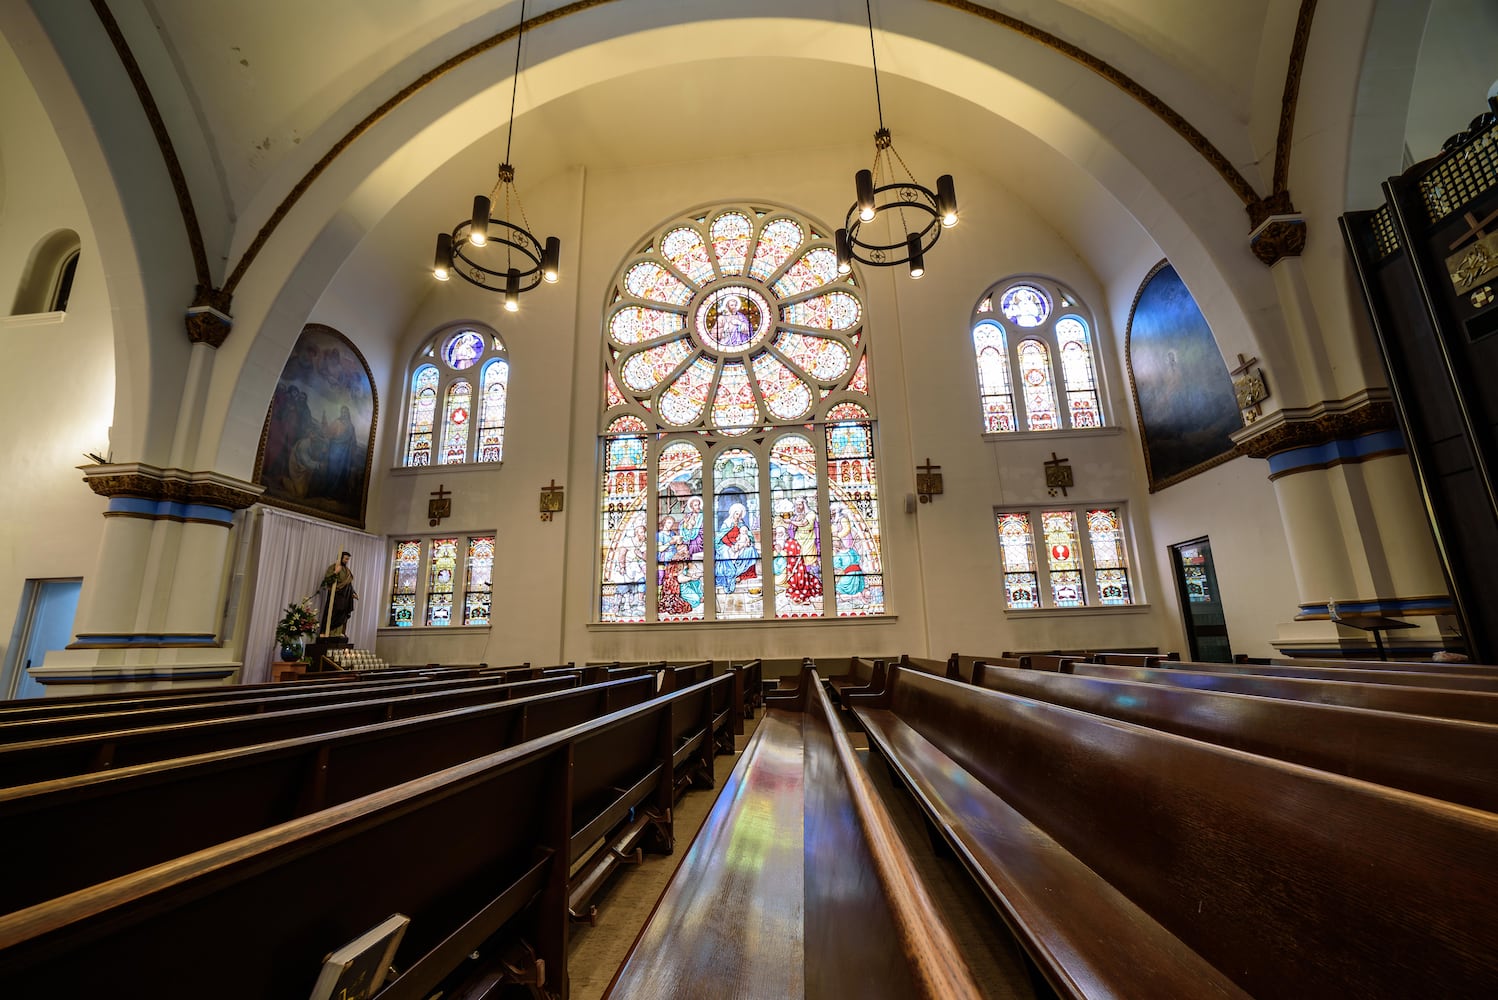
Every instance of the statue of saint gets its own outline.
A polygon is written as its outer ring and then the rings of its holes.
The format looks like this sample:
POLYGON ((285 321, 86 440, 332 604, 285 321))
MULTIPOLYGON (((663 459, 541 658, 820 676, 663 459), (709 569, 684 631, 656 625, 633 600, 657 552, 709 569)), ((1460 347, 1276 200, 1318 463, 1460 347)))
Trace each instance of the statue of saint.
POLYGON ((344 550, 337 563, 330 565, 324 575, 320 589, 329 593, 324 597, 323 616, 324 634, 328 636, 344 636, 346 625, 353 612, 354 602, 359 596, 353 585, 353 573, 349 567, 350 553, 344 550))

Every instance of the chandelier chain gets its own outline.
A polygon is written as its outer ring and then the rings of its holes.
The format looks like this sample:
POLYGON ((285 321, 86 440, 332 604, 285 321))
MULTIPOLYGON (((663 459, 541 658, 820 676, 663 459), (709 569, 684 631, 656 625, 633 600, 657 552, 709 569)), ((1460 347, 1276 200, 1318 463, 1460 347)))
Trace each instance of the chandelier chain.
POLYGON ((871 54, 876 98, 876 108, 879 120, 880 128, 884 129, 884 120, 882 114, 882 100, 880 92, 874 33, 872 21, 871 0, 866 0, 866 10, 869 29, 871 54))
POLYGON ((507 136, 506 151, 504 161, 507 164, 511 162, 510 157, 516 102, 516 98, 518 91, 518 75, 525 22, 525 10, 526 0, 522 0, 520 11, 519 29, 516 40, 515 66, 512 75, 512 98, 507 136))

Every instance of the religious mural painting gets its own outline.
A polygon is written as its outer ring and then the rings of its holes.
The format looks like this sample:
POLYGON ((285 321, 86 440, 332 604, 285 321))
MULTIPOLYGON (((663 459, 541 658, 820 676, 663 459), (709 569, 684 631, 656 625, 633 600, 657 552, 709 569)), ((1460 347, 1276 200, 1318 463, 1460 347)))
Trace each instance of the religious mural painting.
POLYGON ((873 415, 861 288, 855 275, 839 275, 829 233, 785 210, 733 204, 690 214, 658 229, 622 264, 605 316, 598 619, 604 623, 736 621, 873 615, 885 613, 873 415))
POLYGON ((266 487, 261 502, 357 527, 363 528, 378 404, 368 364, 357 348, 336 329, 311 323, 304 328, 287 361, 268 410, 256 464, 255 481, 266 487))
POLYGON ((1244 425, 1229 372, 1210 328, 1179 274, 1164 260, 1144 279, 1131 312, 1127 336, 1126 357, 1145 454, 1150 492, 1156 492, 1231 459, 1237 452, 1230 435, 1244 425))

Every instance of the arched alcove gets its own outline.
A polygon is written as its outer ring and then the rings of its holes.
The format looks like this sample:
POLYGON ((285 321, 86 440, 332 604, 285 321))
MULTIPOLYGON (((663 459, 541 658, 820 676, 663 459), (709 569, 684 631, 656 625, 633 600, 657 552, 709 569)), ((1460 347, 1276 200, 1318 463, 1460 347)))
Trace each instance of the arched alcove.
POLYGON ((58 229, 41 239, 36 245, 29 256, 21 276, 11 310, 11 315, 19 315, 65 311, 81 251, 81 243, 78 233, 70 229, 58 229))

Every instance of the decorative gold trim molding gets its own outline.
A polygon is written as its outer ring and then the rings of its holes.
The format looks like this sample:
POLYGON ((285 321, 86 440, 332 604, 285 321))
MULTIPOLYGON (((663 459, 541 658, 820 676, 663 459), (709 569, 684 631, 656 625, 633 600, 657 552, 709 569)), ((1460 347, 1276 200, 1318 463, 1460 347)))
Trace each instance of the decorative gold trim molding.
POLYGON ((1289 204, 1288 177, 1295 115, 1301 78, 1305 62, 1311 26, 1317 0, 1302 0, 1297 19, 1282 97, 1282 108, 1277 136, 1273 183, 1273 195, 1285 195, 1285 205, 1274 214, 1294 213, 1293 205, 1289 204))
POLYGON ((1251 233, 1249 238, 1250 248, 1256 258, 1267 266, 1271 266, 1288 257, 1297 257, 1303 252, 1307 234, 1306 224, 1303 215, 1273 215, 1268 218, 1251 233))
POLYGON ((1398 428, 1394 406, 1387 390, 1369 389, 1340 400, 1324 401, 1305 408, 1282 409, 1234 434, 1240 453, 1255 458, 1267 459, 1280 453, 1306 447, 1312 447, 1398 428))
POLYGON ((201 504, 228 510, 244 509, 257 502, 263 487, 210 472, 191 472, 179 469, 162 469, 141 463, 80 466, 85 481, 96 494, 108 498, 125 497, 190 504, 201 504))

